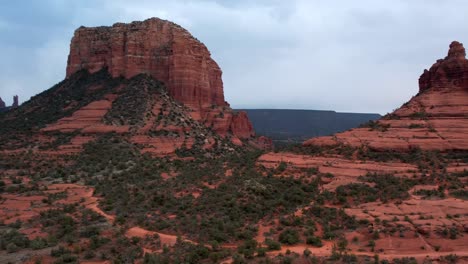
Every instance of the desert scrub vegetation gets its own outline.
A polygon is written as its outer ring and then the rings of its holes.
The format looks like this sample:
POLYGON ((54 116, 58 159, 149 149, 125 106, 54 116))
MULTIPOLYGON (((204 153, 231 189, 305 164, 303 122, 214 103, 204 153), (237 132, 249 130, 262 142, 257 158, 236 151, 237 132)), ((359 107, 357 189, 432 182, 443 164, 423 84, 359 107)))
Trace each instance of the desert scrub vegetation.
POLYGON ((24 248, 28 248, 30 245, 30 241, 26 236, 19 232, 15 229, 8 229, 10 230, 0 231, 0 250, 5 250, 9 253, 12 253, 24 248))
POLYGON ((77 157, 75 166, 67 168, 68 175, 79 175, 87 184, 95 186, 95 194, 102 197, 102 209, 116 215, 117 220, 123 223, 136 224, 150 230, 165 231, 188 234, 190 238, 205 242, 211 241, 224 242, 249 239, 255 236, 258 230, 251 227, 266 216, 291 212, 299 206, 306 205, 319 195, 318 186, 320 181, 307 179, 295 179, 291 177, 280 177, 264 176, 255 168, 255 161, 262 152, 251 152, 235 153, 214 159, 201 156, 192 161, 175 160, 170 162, 164 158, 155 158, 148 155, 142 155, 134 145, 114 138, 111 135, 86 145, 84 152, 77 157), (172 171, 178 175, 164 180, 160 175, 172 171), (226 177, 225 172, 228 167, 233 173, 233 177, 226 177), (208 188, 204 183, 217 183, 217 188, 208 188), (196 197, 191 194, 195 192, 200 194, 196 197))
POLYGON ((57 147, 70 143, 71 139, 80 134, 77 132, 60 132, 56 131, 58 132, 50 132, 44 133, 45 135, 49 137, 54 140, 50 142, 43 143, 39 145, 39 149, 43 150, 50 149, 57 149, 57 147))
POLYGON ((423 197, 423 199, 442 199, 446 197, 445 194, 444 189, 441 187, 437 188, 439 189, 421 189, 414 192, 415 195, 419 195, 423 197))
POLYGON ((424 125, 422 124, 411 123, 408 127, 409 129, 424 128, 424 125))
POLYGON ((107 93, 113 90, 119 84, 126 81, 122 78, 112 78, 106 69, 101 70, 92 74, 85 70, 79 71, 63 81, 55 85, 51 88, 31 98, 31 99, 12 111, 0 113, 0 120, 8 119, 8 121, 2 122, 0 129, 0 144, 6 147, 11 146, 27 146, 32 140, 31 135, 47 124, 53 123, 62 118, 70 115, 80 108, 94 101, 99 100, 107 93))
POLYGON ((154 254, 144 254, 143 263, 147 264, 170 263, 216 263, 232 254, 225 250, 211 250, 204 246, 200 245, 196 245, 186 242, 178 241, 174 246, 172 250, 165 249, 162 253, 154 254))
POLYGON ((390 124, 384 124, 378 121, 375 121, 371 120, 359 126, 361 128, 369 128, 369 131, 375 131, 386 132, 390 128, 390 124))
POLYGON ((457 198, 465 200, 468 200, 468 190, 464 189, 460 189, 462 190, 455 190, 450 192, 450 196, 451 195, 457 198))
POLYGON ((394 200, 403 200, 409 198, 409 194, 408 191, 419 181, 412 179, 397 177, 391 174, 386 174, 368 173, 364 176, 358 178, 362 183, 359 182, 338 186, 334 193, 322 193, 328 196, 325 200, 330 200, 331 197, 334 203, 341 204, 348 207, 351 204, 355 205, 363 203, 374 202, 379 200, 385 203, 394 200))
POLYGON ((428 114, 423 110, 421 111, 412 113, 409 117, 414 120, 427 120, 428 118, 428 114))
POLYGON ((366 176, 359 177, 359 180, 376 184, 372 187, 376 189, 380 200, 385 203, 391 200, 402 199, 407 199, 409 196, 408 190, 418 183, 415 180, 403 177, 397 177, 391 174, 387 174, 367 173, 366 176))
POLYGON ((354 216, 350 216, 345 213, 343 209, 339 209, 315 205, 307 209, 302 211, 305 217, 310 217, 316 222, 321 224, 323 228, 323 233, 322 238, 328 240, 336 238, 345 230, 354 230, 360 226, 360 225, 354 216))
POLYGON ((155 98, 153 97, 167 97, 164 86, 161 82, 157 81, 148 75, 140 74, 129 80, 128 84, 121 91, 118 98, 112 103, 112 107, 106 114, 103 119, 107 124, 116 125, 143 125, 146 118, 146 114, 150 114, 155 98))
POLYGON ((351 184, 341 185, 335 189, 335 196, 336 202, 341 204, 345 204, 351 201, 351 203, 355 204, 371 202, 376 201, 379 197, 378 190, 366 184, 360 183, 349 183, 351 184))

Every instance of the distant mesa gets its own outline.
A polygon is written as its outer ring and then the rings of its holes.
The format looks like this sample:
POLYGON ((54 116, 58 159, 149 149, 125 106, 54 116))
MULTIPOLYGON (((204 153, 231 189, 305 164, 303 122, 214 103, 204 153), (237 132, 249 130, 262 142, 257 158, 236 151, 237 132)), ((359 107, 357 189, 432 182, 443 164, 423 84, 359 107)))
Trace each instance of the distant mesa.
POLYGON ((257 134, 266 136, 271 138, 275 144, 283 144, 300 143, 312 137, 327 136, 353 128, 357 127, 361 124, 381 118, 381 114, 361 113, 342 113, 333 111, 313 110, 274 109, 242 109, 249 117, 257 134))
POLYGON ((313 138, 303 143, 307 145, 338 145, 342 144, 357 147, 365 147, 379 151, 410 151, 416 148, 427 150, 452 151, 468 151, 468 62, 463 44, 455 41, 450 44, 448 55, 443 59, 438 60, 429 70, 425 70, 419 79, 419 93, 398 109, 375 122, 369 122, 367 125, 328 137, 313 138))

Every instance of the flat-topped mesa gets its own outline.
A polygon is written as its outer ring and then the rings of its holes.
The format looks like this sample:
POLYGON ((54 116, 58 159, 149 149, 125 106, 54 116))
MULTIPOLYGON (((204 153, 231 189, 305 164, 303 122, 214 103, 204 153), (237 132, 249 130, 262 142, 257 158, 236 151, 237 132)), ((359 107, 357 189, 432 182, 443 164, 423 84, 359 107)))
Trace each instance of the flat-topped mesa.
POLYGON ((152 18, 141 22, 123 23, 117 23, 110 27, 80 27, 75 32, 71 44, 66 73, 67 77, 82 69, 86 69, 94 73, 106 66, 113 77, 123 76, 126 78, 130 78, 141 73, 146 73, 165 83, 171 96, 177 100, 193 108, 205 108, 212 105, 224 106, 228 104, 224 100, 222 77, 222 72, 218 65, 212 58, 206 46, 195 38, 186 30, 172 22, 156 18, 152 18))
POLYGON ((450 45, 448 54, 444 59, 440 59, 428 70, 426 69, 419 79, 419 84, 420 92, 423 92, 431 88, 439 89, 456 88, 463 88, 468 90, 468 61, 466 58, 466 53, 462 43, 454 40, 450 45))

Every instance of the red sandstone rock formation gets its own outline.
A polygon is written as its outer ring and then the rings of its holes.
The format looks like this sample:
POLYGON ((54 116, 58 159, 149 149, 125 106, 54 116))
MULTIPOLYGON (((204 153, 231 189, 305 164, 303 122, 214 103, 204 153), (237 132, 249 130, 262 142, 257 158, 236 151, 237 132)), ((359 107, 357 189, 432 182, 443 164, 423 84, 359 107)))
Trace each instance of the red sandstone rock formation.
POLYGON ((47 132, 53 131, 68 132, 80 131, 87 133, 110 133, 108 132, 124 133, 128 132, 129 128, 128 126, 111 126, 103 124, 101 120, 111 107, 112 102, 115 98, 111 96, 106 96, 108 97, 104 100, 95 101, 74 112, 71 116, 62 118, 55 123, 49 125, 40 131, 47 132))
POLYGON ((274 145, 272 139, 264 136, 261 136, 257 138, 253 144, 258 148, 260 149, 267 150, 273 150, 274 145))
POLYGON ((79 70, 84 69, 94 72, 107 66, 109 71, 113 77, 123 76, 129 78, 141 73, 147 73, 166 84, 170 93, 176 100, 193 107, 200 107, 210 105, 225 105, 221 75, 221 70, 215 61, 210 57, 210 53, 204 44, 197 40, 185 29, 171 22, 155 18, 151 18, 142 22, 133 22, 129 24, 117 23, 110 27, 99 27, 93 28, 81 27, 76 30, 70 46, 70 52, 67 68, 67 77, 79 70))
POLYGON ((468 61, 465 57, 465 50, 461 43, 455 41, 450 44, 450 48, 447 57, 436 62, 429 70, 425 70, 419 80, 420 93, 400 108, 378 121, 370 127, 357 128, 329 137, 322 137, 310 139, 303 144, 308 145, 325 145, 344 144, 354 146, 366 146, 372 149, 382 151, 390 150, 407 151, 413 148, 420 148, 426 150, 438 150, 442 151, 455 150, 468 150, 468 61))
POLYGON ((13 95, 13 101, 12 108, 17 108, 19 106, 18 97, 16 94, 14 97, 13 95))
POLYGON ((232 116, 232 120, 230 126, 232 133, 240 138, 250 138, 254 136, 255 136, 255 134, 253 130, 253 127, 246 113, 242 111, 232 116))
POLYGON ((1 97, 0 99, 0 110, 3 109, 8 109, 17 108, 19 106, 18 97, 16 94, 14 97, 13 95, 13 105, 12 103, 11 107, 7 107, 5 102, 4 102, 1 97))
POLYGON ((146 73, 165 83, 171 96, 194 110, 193 116, 204 123, 211 125, 218 134, 224 136, 229 132, 240 138, 248 138, 254 136, 254 132, 246 114, 234 114, 224 99, 222 77, 222 71, 212 58, 206 46, 195 38, 186 30, 174 23, 156 18, 152 18, 141 22, 133 22, 129 24, 117 23, 110 27, 97 27, 93 28, 81 27, 76 30, 70 46, 70 51, 66 73, 68 77, 79 70, 84 69, 94 72, 106 67, 113 77, 123 76, 129 78, 141 73, 146 73))
POLYGON ((431 88, 436 89, 446 89, 460 87, 468 88, 468 60, 465 59, 466 54, 462 43, 454 41, 450 44, 450 48, 446 57, 437 61, 429 70, 424 70, 424 72, 419 79, 420 92, 423 92, 431 88))

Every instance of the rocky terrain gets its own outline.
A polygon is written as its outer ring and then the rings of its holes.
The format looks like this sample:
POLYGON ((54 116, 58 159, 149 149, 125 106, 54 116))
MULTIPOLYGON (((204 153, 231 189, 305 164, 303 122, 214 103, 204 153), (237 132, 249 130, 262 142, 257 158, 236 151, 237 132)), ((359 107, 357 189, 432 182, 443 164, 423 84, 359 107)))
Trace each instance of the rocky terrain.
MULTIPOLYGON (((376 121, 372 121, 360 127, 330 136, 313 138, 304 142, 302 146, 291 147, 282 152, 262 154, 256 162, 262 168, 276 169, 278 177, 292 176, 298 178, 309 177, 311 171, 320 176, 322 194, 326 194, 325 208, 342 208, 345 213, 368 225, 368 229, 344 232, 348 250, 355 252, 376 252, 380 258, 390 259, 404 256, 411 257, 418 263, 425 263, 449 261, 443 255, 453 255, 452 263, 466 263, 468 220, 467 186, 468 180, 468 114, 467 110, 468 88, 467 78, 468 66, 463 45, 456 41, 450 44, 448 55, 434 64, 429 70, 425 70, 419 79, 420 89, 419 93, 397 110, 376 121)), ((300 243, 293 249, 299 253, 308 246, 300 243)), ((297 215, 317 205, 316 201, 309 206, 298 210, 297 215)))
POLYGON ((465 57, 465 50, 462 44, 455 41, 450 44, 448 55, 443 59, 438 60, 429 70, 425 70, 419 79, 419 93, 398 109, 375 122, 371 122, 360 128, 354 129, 328 137, 315 138, 305 142, 305 145, 330 145, 343 144, 355 147, 364 146, 377 151, 395 150, 400 151, 409 151, 414 148, 420 148, 424 150, 455 151, 468 151, 468 107, 466 103, 468 99, 468 61, 465 57))
MULTIPOLYGON (((16 150, 20 148, 59 154, 79 152, 84 144, 105 133, 116 133, 131 137, 130 141, 141 146, 143 151, 159 155, 175 154, 176 150, 189 151, 195 148, 202 151, 220 147, 225 150, 246 144, 255 147, 271 148, 271 143, 262 139, 254 140, 255 133, 246 113, 233 111, 224 100, 221 71, 205 46, 181 27, 169 21, 153 18, 144 21, 127 24, 119 23, 109 27, 86 28, 82 27, 76 30, 70 46, 66 79, 48 90, 34 97, 20 108, 6 113, 1 117, 5 124, 1 129, 0 141, 4 143, 7 149, 16 150)), ((12 108, 17 107, 17 96, 15 102, 12 108)))
MULTIPOLYGON (((153 18, 145 21, 128 24, 117 24, 112 27, 78 28, 72 40, 66 78, 18 107, 17 96, 14 105, 0 115, 0 211, 0 262, 10 263, 37 262, 43 263, 98 262, 131 262, 144 259, 183 257, 196 264, 200 258, 227 259, 233 254, 226 250, 213 250, 203 245, 215 236, 206 232, 205 222, 192 223, 197 231, 188 229, 187 219, 175 220, 174 215, 185 210, 183 204, 193 203, 192 208, 205 214, 207 219, 211 212, 202 209, 192 197, 211 197, 210 192, 218 193, 215 187, 224 176, 233 174, 227 164, 228 160, 241 161, 240 155, 272 147, 272 141, 265 137, 257 137, 245 112, 233 111, 224 100, 220 68, 212 59, 206 47, 178 25, 168 21, 153 18), (150 204, 142 203, 131 186, 139 186, 150 204), (105 195, 108 206, 103 207, 100 202, 105 195), (179 235, 197 240, 178 240, 179 235), (159 257, 143 253, 162 253, 159 257), (142 206, 149 206, 143 215, 142 206)), ((236 222, 231 232, 244 229, 248 221, 245 216, 243 221, 236 222)), ((223 241, 237 240, 226 236, 223 241)), ((200 205, 214 203, 208 200, 200 205)))
POLYGON ((233 111, 224 100, 220 69, 212 59, 206 47, 178 25, 164 20, 153 18, 145 21, 94 28, 79 27, 72 40, 66 79, 21 105, 0 114, 0 263, 396 263, 467 263, 468 215, 467 211, 468 153, 465 145, 467 74, 463 45, 453 42, 448 55, 423 74, 420 80, 421 92, 395 112, 360 128, 270 152, 272 141, 265 137, 256 137, 246 113, 233 111))

